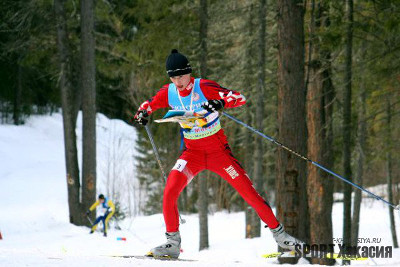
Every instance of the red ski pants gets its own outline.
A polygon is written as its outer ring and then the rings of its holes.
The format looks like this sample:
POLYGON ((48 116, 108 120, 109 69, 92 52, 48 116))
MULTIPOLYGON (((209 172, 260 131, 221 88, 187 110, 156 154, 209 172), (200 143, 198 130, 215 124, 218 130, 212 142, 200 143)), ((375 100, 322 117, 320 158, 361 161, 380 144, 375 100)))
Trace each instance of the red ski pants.
POLYGON ((215 150, 194 150, 188 149, 183 152, 172 169, 168 177, 163 197, 163 213, 167 232, 175 232, 179 231, 179 216, 177 204, 178 197, 187 184, 193 179, 193 177, 201 171, 207 169, 219 175, 231 185, 244 199, 249 205, 253 207, 263 222, 267 224, 272 229, 277 227, 279 223, 273 213, 270 207, 264 199, 257 193, 245 171, 234 157, 228 145, 224 148, 219 148, 215 150))

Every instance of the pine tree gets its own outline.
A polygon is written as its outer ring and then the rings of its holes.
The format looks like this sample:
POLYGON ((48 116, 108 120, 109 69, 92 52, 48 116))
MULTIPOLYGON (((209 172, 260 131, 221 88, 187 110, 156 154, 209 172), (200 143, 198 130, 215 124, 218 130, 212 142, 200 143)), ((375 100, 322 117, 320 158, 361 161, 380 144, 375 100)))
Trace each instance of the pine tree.
POLYGON ((57 41, 59 53, 60 71, 60 87, 63 118, 64 140, 65 152, 67 188, 68 188, 68 202, 70 223, 78 225, 84 225, 86 221, 83 219, 81 206, 80 203, 80 180, 76 139, 76 134, 75 130, 78 110, 74 110, 74 100, 77 92, 73 90, 72 73, 72 65, 69 46, 68 31, 67 26, 65 6, 65 1, 61 0, 56 0, 54 3, 56 21, 57 23, 57 41))
MULTIPOLYGON (((331 106, 333 86, 331 80, 330 50, 321 48, 321 43, 324 39, 318 35, 329 30, 329 16, 326 6, 322 1, 316 1, 312 0, 309 6, 310 19, 308 47, 307 78, 306 82, 307 90, 307 118, 308 140, 308 158, 330 169, 332 165, 330 161, 332 152, 331 153, 332 140, 329 136, 332 131, 332 111, 331 106)), ((309 163, 308 167, 307 188, 310 219, 310 244, 328 244, 332 242, 333 235, 332 222, 333 186, 333 181, 326 172, 309 163)), ((313 263, 333 265, 336 260, 322 259, 312 259, 313 263)))
MULTIPOLYGON (((294 1, 278 0, 278 79, 279 83, 278 94, 278 140, 299 153, 304 155, 306 151, 305 99, 304 76, 304 8, 301 1, 294 1)), ((285 226, 288 233, 302 240, 308 241, 308 210, 306 190, 306 165, 303 160, 286 151, 279 149, 277 157, 277 210, 278 220, 285 226)), ((279 260, 286 263, 289 262, 293 263, 295 259, 279 260)))

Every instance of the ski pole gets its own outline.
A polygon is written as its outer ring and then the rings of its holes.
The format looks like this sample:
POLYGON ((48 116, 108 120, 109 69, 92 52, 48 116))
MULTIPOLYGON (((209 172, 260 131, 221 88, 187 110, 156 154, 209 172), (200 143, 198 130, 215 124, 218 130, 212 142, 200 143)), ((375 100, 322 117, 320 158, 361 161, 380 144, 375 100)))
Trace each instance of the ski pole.
POLYGON ((165 183, 167 182, 167 177, 164 169, 161 163, 161 162, 157 147, 156 146, 151 132, 148 126, 146 125, 145 124, 145 128, 149 138, 152 145, 152 147, 156 157, 156 159, 161 170, 165 183))
POLYGON ((86 217, 92 226, 93 226, 93 223, 89 216, 87 215, 86 217))
MULTIPOLYGON (((156 157, 156 159, 161 170, 165 183, 167 182, 167 177, 164 169, 162 165, 158 151, 156 146, 151 132, 148 126, 149 125, 145 125, 145 128, 149 138, 152 145, 153 150, 156 157)), ((182 224, 186 223, 186 221, 182 218, 180 214, 179 213, 179 217, 182 224)))
POLYGON ((301 158, 307 161, 321 169, 336 177, 349 184, 361 190, 374 197, 375 199, 383 201, 386 204, 399 211, 399 217, 400 215, 400 205, 395 206, 395 205, 378 196, 366 189, 352 182, 340 175, 339 175, 332 171, 313 161, 306 157, 291 149, 279 142, 275 139, 269 136, 264 134, 258 130, 248 125, 236 118, 230 115, 225 112, 222 112, 222 114, 241 125, 256 133, 266 139, 272 142, 288 151, 301 158))

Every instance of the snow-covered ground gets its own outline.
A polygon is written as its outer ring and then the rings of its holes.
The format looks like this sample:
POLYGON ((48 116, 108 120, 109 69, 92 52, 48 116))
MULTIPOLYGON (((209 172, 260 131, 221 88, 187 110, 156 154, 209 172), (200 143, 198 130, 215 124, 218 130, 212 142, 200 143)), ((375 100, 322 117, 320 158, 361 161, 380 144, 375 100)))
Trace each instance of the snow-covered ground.
MULTIPOLYGON (((68 223, 68 213, 64 157, 62 122, 60 113, 49 116, 32 116, 24 126, 0 125, 0 231, 3 237, 0 241, 0 266, 182 266, 267 266, 278 262, 274 259, 264 259, 260 255, 276 251, 276 245, 269 230, 263 230, 262 237, 249 240, 244 238, 244 212, 234 213, 218 212, 209 217, 210 249, 199 252, 198 215, 182 215, 187 222, 181 226, 182 250, 181 258, 198 260, 193 262, 172 262, 108 257, 112 255, 143 255, 152 247, 165 241, 163 219, 161 214, 129 218, 121 223, 122 230, 110 229, 107 239, 98 232, 90 236, 88 228, 75 226, 68 223), (124 237, 127 241, 118 241, 117 237, 124 237)), ((97 122, 98 126, 98 189, 104 191, 106 187, 116 176, 111 173, 122 173, 114 183, 121 184, 128 184, 132 188, 135 182, 133 151, 136 134, 133 128, 118 120, 109 120, 99 113, 97 122)), ((362 204, 360 238, 381 238, 381 243, 364 245, 392 245, 389 224, 387 207, 381 203, 368 199, 362 204)), ((378 259, 363 261, 354 261, 351 265, 369 265, 400 266, 400 250, 396 249, 391 259, 378 259)), ((334 237, 340 239, 342 226, 342 204, 335 204, 333 211, 334 237)), ((129 201, 128 194, 135 194, 128 190, 121 195, 121 201, 129 201)), ((397 231, 400 235, 399 219, 396 215, 397 231)), ((81 135, 81 127, 77 131, 79 140, 81 135)), ((132 205, 134 211, 134 201, 132 205)))

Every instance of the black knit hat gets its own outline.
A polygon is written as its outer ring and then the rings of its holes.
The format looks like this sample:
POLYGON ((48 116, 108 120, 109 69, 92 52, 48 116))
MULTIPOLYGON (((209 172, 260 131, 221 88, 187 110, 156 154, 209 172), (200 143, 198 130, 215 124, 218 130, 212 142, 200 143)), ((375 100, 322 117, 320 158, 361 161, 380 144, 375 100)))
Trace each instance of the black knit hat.
POLYGON ((187 58, 183 54, 179 53, 177 49, 172 49, 171 53, 168 57, 166 61, 166 70, 169 77, 177 76, 187 74, 192 72, 192 69, 187 58))
POLYGON ((105 199, 104 195, 102 194, 101 193, 98 197, 98 199, 105 199))

